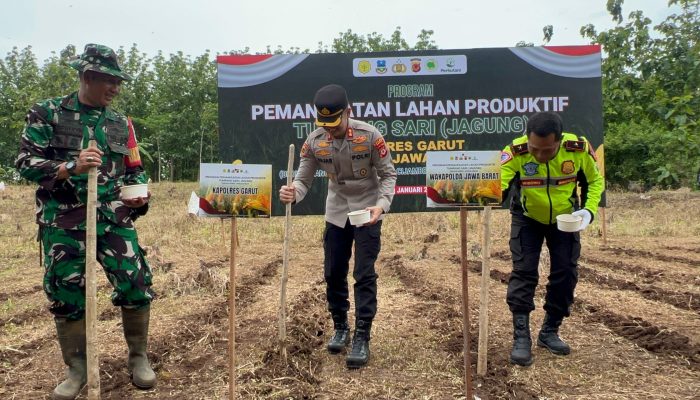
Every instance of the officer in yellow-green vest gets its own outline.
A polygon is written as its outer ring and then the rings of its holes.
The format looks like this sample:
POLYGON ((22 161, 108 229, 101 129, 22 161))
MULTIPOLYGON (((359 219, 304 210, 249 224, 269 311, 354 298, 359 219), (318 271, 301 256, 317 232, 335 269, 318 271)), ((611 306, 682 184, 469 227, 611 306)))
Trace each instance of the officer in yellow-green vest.
POLYGON ((537 344, 560 356, 570 354, 570 347, 557 335, 563 319, 569 316, 578 275, 577 264, 580 254, 580 232, 588 226, 596 214, 604 187, 604 180, 597 167, 595 152, 592 146, 585 138, 563 132, 562 118, 554 112, 539 112, 529 118, 525 135, 516 139, 502 150, 501 165, 503 199, 509 199, 512 218, 510 240, 513 268, 507 289, 507 302, 513 315, 514 342, 510 358, 511 363, 529 367, 532 361, 529 315, 535 308, 533 299, 538 280, 538 267, 542 243, 546 240, 551 262, 544 307, 546 313, 543 324, 538 336, 537 344), (579 232, 565 232, 557 229, 556 217, 562 214, 573 214, 582 218, 579 232))

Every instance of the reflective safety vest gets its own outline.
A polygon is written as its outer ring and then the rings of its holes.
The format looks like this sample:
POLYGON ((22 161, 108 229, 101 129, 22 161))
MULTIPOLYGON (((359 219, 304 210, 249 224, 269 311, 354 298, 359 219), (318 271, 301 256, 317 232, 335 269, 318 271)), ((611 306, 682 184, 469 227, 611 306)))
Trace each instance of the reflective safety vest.
POLYGON ((520 136, 503 149, 501 157, 501 185, 504 200, 512 195, 511 208, 514 212, 521 213, 543 224, 555 224, 557 215, 570 213, 579 208, 586 208, 595 217, 604 187, 604 179, 597 167, 595 151, 593 147, 585 138, 564 132, 559 150, 554 158, 545 163, 540 163, 528 152, 527 135, 520 136), (577 191, 577 182, 581 189, 580 200, 577 191))

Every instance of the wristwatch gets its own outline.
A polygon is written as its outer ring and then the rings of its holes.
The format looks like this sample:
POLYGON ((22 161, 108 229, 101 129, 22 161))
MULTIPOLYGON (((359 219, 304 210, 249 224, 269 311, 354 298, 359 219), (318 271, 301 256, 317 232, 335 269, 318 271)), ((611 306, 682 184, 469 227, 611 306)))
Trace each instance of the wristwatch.
POLYGON ((65 166, 66 171, 72 176, 75 176, 75 171, 77 166, 76 162, 71 160, 66 163, 65 166))

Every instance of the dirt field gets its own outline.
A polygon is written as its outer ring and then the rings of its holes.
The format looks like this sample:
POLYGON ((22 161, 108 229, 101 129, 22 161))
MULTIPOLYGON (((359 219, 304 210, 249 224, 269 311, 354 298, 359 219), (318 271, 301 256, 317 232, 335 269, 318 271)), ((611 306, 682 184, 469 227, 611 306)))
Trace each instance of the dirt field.
MULTIPOLYGON (((333 328, 326 310, 322 266, 322 217, 294 217, 287 302, 288 308, 289 363, 281 362, 276 346, 279 282, 282 263, 283 219, 238 221, 240 244, 237 254, 237 380, 239 399, 463 399, 461 284, 458 211, 437 213, 389 215, 383 228, 383 247, 377 265, 379 277, 379 312, 374 324, 371 365, 358 371, 347 371, 343 356, 327 354, 324 344, 333 328)), ((510 266, 508 246, 509 216, 506 211, 493 212, 488 357, 488 373, 484 379, 474 378, 475 393, 482 399, 700 399, 700 193, 680 191, 637 194, 608 193, 608 243, 604 246, 597 221, 584 233, 579 282, 572 316, 564 322, 561 334, 572 345, 572 354, 561 358, 535 347, 535 363, 527 369, 507 364, 512 336, 510 314, 504 301, 510 266)), ((136 223, 154 273, 154 288, 159 295, 153 306, 149 354, 159 379, 156 389, 142 392, 130 385, 126 369, 126 352, 118 310, 109 303, 110 286, 103 274, 98 274, 99 330, 102 399, 228 399, 227 338, 227 307, 230 223, 186 217, 186 202, 195 184, 162 184, 155 185, 151 213, 136 223)), ((42 288, 31 187, 10 187, 0 193, 0 399, 45 399, 64 374, 53 323, 42 288)), ((471 359, 476 370, 481 257, 479 213, 469 212, 468 228, 471 359)), ((541 264, 541 281, 536 298, 538 308, 532 315, 534 335, 543 319, 542 302, 548 267, 546 251, 541 264)))

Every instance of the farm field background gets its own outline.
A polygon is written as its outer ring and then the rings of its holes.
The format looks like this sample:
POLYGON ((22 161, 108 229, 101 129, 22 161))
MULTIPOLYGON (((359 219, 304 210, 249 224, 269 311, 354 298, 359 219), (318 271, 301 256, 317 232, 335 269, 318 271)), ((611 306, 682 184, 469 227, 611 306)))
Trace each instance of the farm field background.
MULTIPOLYGON (((287 298, 288 310, 289 362, 284 365, 276 351, 277 319, 284 225, 284 218, 238 220, 239 248, 237 252, 237 385, 240 399, 461 399, 462 395, 462 331, 459 212, 387 215, 377 267, 379 278, 379 309, 371 342, 372 358, 368 367, 357 371, 346 370, 343 356, 329 355, 324 348, 333 326, 326 310, 322 262, 323 217, 294 217, 287 298)), ((504 299, 510 267, 509 216, 505 210, 492 213, 488 373, 484 379, 474 379, 477 395, 483 399, 695 399, 700 388, 700 193, 680 190, 642 193, 608 192, 608 241, 604 246, 598 220, 582 235, 583 247, 573 313, 563 324, 561 334, 572 346, 572 355, 560 358, 535 347, 535 363, 527 369, 508 364, 512 333, 511 318, 504 299)), ((102 273, 98 274, 98 319, 102 399, 227 399, 227 309, 230 223, 187 217, 186 202, 197 183, 153 183, 151 211, 136 224, 154 274, 154 289, 159 295, 152 308, 149 355, 159 380, 156 389, 142 392, 130 385, 126 367, 126 350, 119 311, 109 302, 110 286, 102 273)), ((8 186, 0 197, 0 399, 45 399, 63 376, 63 364, 41 283, 32 186, 8 186)), ((481 255, 480 213, 468 212, 469 286, 473 370, 476 371, 481 255)), ((544 250, 532 329, 535 335, 543 319, 542 301, 549 265, 544 250)))

